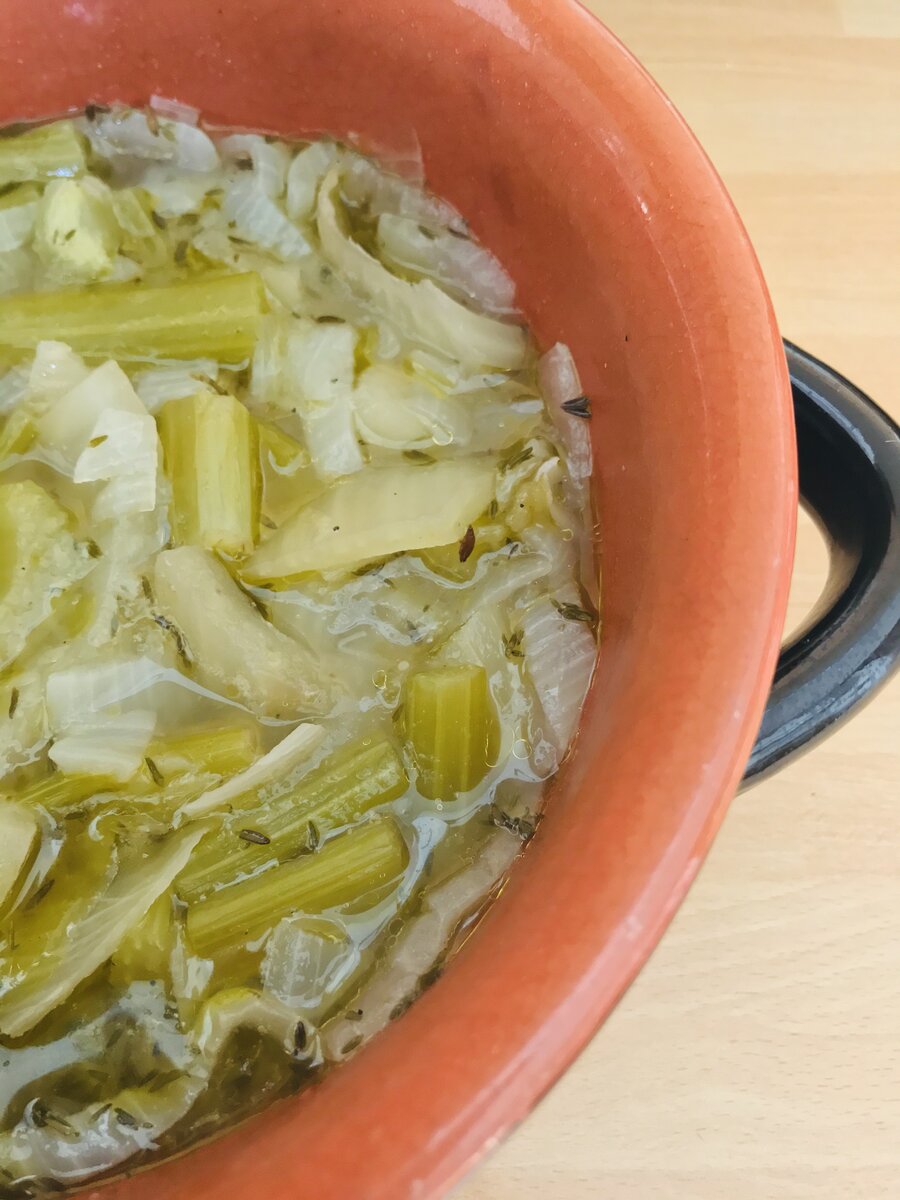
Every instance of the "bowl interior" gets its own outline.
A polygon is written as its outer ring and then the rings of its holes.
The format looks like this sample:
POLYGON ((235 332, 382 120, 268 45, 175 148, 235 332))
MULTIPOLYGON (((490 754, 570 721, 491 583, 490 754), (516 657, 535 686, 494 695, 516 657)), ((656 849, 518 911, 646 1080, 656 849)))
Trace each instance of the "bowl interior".
POLYGON ((421 1198, 441 1192, 495 1138, 523 1116, 590 1036, 655 943, 693 876, 746 760, 771 676, 786 600, 796 500, 789 394, 778 335, 758 266, 723 188, 676 112, 618 43, 580 7, 565 0, 359 0, 255 1, 21 0, 0 36, 0 124, 114 100, 142 104, 154 93, 195 105, 213 122, 294 135, 324 132, 350 139, 402 167, 420 156, 429 185, 456 205, 516 278, 521 306, 542 344, 569 343, 593 405, 596 504, 602 516, 603 647, 576 752, 554 790, 546 820, 503 895, 444 978, 371 1046, 318 1087, 207 1149, 113 1188, 124 1196, 212 1197, 421 1198))

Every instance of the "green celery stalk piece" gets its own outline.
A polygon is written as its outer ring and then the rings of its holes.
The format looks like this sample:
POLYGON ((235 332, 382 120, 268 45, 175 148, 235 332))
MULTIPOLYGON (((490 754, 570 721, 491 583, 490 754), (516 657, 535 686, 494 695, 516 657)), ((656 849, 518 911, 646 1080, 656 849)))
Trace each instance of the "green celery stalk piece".
POLYGON ((109 283, 86 289, 8 295, 0 299, 0 360, 15 361, 29 354, 42 339, 62 341, 90 359, 113 358, 121 362, 175 359, 211 358, 230 363, 244 362, 252 353, 266 302, 262 281, 255 272, 228 275, 212 273, 161 286, 109 283))
POLYGON ((202 727, 177 735, 170 735, 155 739, 149 744, 146 755, 160 776, 167 781, 170 777, 201 772, 228 777, 247 768, 260 754, 258 739, 253 730, 242 724, 202 727))
POLYGON ((70 121, 60 121, 28 130, 15 136, 0 139, 0 188, 15 183, 50 180, 55 177, 75 177, 84 174, 86 168, 84 140, 70 121))
POLYGON ((254 547, 258 532, 260 485, 257 426, 248 410, 235 397, 202 391, 193 396, 168 401, 158 415, 158 426, 165 457, 165 468, 173 489, 172 518, 176 543, 182 545, 197 545, 231 554, 248 554, 254 547))
POLYGON ((477 786, 484 778, 496 756, 498 736, 497 713, 490 695, 486 671, 481 665, 429 667, 413 675, 407 683, 405 715, 406 730, 418 767, 417 788, 422 795, 432 800, 449 801, 477 786))
POLYGON ((366 812, 401 796, 409 786, 405 769, 394 745, 386 737, 364 738, 336 752, 293 785, 260 803, 256 796, 247 796, 248 805, 203 842, 179 880, 177 890, 184 899, 195 899, 272 861, 287 859, 307 849, 323 833, 358 821, 366 812), (257 807, 249 807, 256 799, 257 807))
POLYGON ((205 900, 189 905, 186 921, 188 937, 195 952, 205 958, 248 942, 296 911, 315 915, 340 905, 376 903, 382 898, 386 887, 398 881, 409 860, 408 849, 396 824, 390 817, 362 824, 331 841, 318 852, 285 863, 244 882, 220 890, 205 900))
POLYGON ((30 807, 40 806, 53 814, 64 813, 76 808, 86 800, 100 793, 112 793, 121 788, 121 784, 111 779, 101 777, 77 774, 68 775, 62 772, 55 771, 46 777, 38 780, 25 787, 18 796, 21 802, 30 807))

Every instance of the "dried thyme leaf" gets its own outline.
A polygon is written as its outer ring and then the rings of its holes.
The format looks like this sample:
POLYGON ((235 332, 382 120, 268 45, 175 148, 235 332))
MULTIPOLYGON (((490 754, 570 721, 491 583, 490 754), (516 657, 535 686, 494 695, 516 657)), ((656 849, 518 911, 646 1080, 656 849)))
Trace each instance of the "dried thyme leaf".
POLYGON ((14 686, 10 691, 10 695, 8 711, 8 715, 9 719, 12 719, 17 709, 20 696, 19 688, 14 686))
POLYGON ((153 613, 153 621, 171 635, 176 644, 177 652, 186 665, 192 665, 193 658, 183 633, 175 624, 162 614, 153 613))
POLYGON ((591 406, 591 402, 587 396, 582 395, 563 402, 562 407, 566 412, 573 416, 585 419, 590 419, 592 411, 591 406))
POLYGON ((497 827, 505 829, 519 837, 523 842, 527 842, 533 836, 540 821, 540 814, 533 818, 515 817, 506 812, 496 804, 492 804, 489 811, 489 823, 497 827))
POLYGON ((55 878, 51 877, 46 879, 28 900, 23 907, 23 911, 27 911, 37 906, 43 900, 53 887, 55 882, 55 878))
POLYGON ((246 842, 257 845, 266 845, 270 844, 270 838, 261 832, 253 829, 246 828, 239 831, 239 837, 246 842))
POLYGON ((403 457, 413 463, 420 465, 426 465, 431 464, 437 461, 435 457, 423 451, 412 449, 403 451, 403 457))
POLYGON ((459 545, 459 559, 460 563, 465 563, 474 551, 476 540, 476 536, 473 526, 469 525, 459 545))
POLYGON ((517 629, 507 636, 503 636, 503 642, 504 652, 507 658, 512 659, 520 659, 524 657, 524 653, 522 649, 523 636, 524 636, 523 630, 517 629))
POLYGON ((510 470, 522 464, 530 459, 533 454, 533 447, 530 445, 525 445, 507 459, 503 465, 503 470, 510 470))
POLYGON ((147 756, 144 761, 153 781, 160 787, 164 785, 164 777, 156 764, 152 758, 147 756))
POLYGON ((595 627, 597 619, 595 615, 589 611, 573 603, 567 602, 561 602, 554 599, 552 603, 562 617, 568 620, 581 622, 595 627))
POLYGON ((350 1039, 341 1049, 341 1054, 345 1055, 350 1053, 361 1045, 363 1040, 362 1034, 350 1039))

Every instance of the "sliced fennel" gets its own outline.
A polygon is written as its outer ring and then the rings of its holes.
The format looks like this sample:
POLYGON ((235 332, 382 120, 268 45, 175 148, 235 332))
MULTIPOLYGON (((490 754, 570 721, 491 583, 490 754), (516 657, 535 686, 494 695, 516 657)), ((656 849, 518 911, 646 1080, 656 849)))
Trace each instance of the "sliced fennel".
POLYGON ((131 928, 138 923, 159 895, 169 887, 186 864, 192 851, 207 831, 202 825, 194 825, 170 836, 140 862, 123 867, 108 886, 89 906, 81 920, 59 929, 45 951, 0 998, 0 1032, 11 1037, 21 1037, 71 994, 75 987, 108 959, 131 928))
POLYGON ((373 468, 332 485, 327 492, 304 507, 248 559, 242 571, 245 578, 254 582, 291 580, 308 572, 352 567, 398 553, 458 541, 489 504, 493 496, 495 471, 491 461, 466 459, 423 466, 405 465, 373 468))
POLYGON ((331 688, 322 675, 314 655, 268 623, 256 607, 232 579, 224 566, 211 554, 198 547, 183 547, 158 554, 154 571, 154 592, 159 609, 180 629, 201 678, 241 702, 260 715, 286 720, 322 710, 328 703, 331 688))
POLYGON ((410 283, 393 275, 341 229, 335 197, 340 178, 338 170, 333 168, 320 186, 317 205, 318 230, 324 252, 330 261, 359 292, 396 324, 410 338, 458 360, 470 371, 488 367, 516 369, 525 365, 527 344, 524 332, 519 326, 503 323, 468 309, 452 299, 429 280, 410 283))

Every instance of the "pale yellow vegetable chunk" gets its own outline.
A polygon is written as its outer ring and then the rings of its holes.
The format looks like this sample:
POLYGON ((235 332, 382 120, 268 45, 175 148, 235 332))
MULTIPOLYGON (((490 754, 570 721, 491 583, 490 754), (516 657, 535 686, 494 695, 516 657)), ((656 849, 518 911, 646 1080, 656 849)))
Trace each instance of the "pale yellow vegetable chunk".
POLYGON ((442 461, 426 467, 409 464, 372 468, 336 483, 329 490, 299 510, 282 528, 243 565, 243 576, 250 581, 286 581, 312 571, 326 571, 351 567, 398 553, 443 545, 461 539, 469 525, 476 521, 493 499, 495 472, 490 459, 442 461))
POLYGON ((224 566, 213 554, 197 546, 184 546, 159 553, 155 562, 154 593, 159 610, 179 628, 202 681, 236 699, 260 716, 288 719, 327 709, 330 695, 314 657, 296 642, 273 627, 235 583, 224 566))
POLYGON ((15 892, 21 883, 34 858, 39 840, 39 828, 35 813, 23 805, 2 801, 0 805, 0 913, 5 912, 9 904, 16 899, 15 892))
POLYGON ((0 667, 5 666, 24 649, 29 635, 51 614, 54 598, 89 571, 92 564, 89 555, 74 539, 68 515, 52 496, 36 483, 28 480, 0 484, 0 667))

